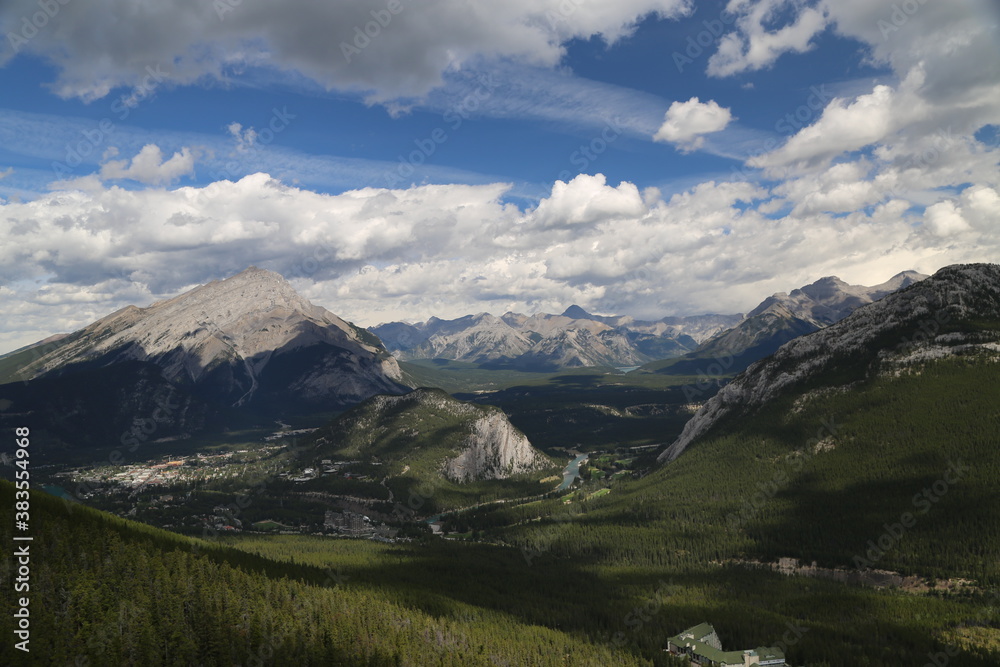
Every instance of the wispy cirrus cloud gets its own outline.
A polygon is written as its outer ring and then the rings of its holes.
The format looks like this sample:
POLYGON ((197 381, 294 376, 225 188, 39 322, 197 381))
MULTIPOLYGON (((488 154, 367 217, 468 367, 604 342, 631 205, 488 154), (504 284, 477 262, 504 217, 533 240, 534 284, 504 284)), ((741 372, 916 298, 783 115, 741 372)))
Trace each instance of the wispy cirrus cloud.
MULTIPOLYGON (((124 156, 138 156, 147 145, 154 144, 164 153, 183 155, 185 148, 198 153, 196 162, 191 156, 195 182, 206 183, 220 179, 237 180, 248 174, 260 172, 272 173, 291 183, 298 183, 326 191, 339 191, 387 181, 385 177, 398 167, 397 162, 329 155, 314 155, 281 145, 280 138, 266 144, 256 143, 253 150, 246 150, 246 142, 237 141, 221 127, 218 134, 146 129, 109 120, 102 130, 102 121, 0 109, 0 144, 26 166, 19 166, 13 177, 0 184, 0 192, 25 196, 45 192, 51 182, 68 180, 102 172, 109 148, 124 156)), ((412 176, 413 182, 484 183, 497 177, 440 165, 424 164, 412 176)), ((188 158, 181 158, 187 174, 188 158)), ((116 178, 110 170, 103 177, 116 178)), ((244 133, 252 126, 248 123, 244 133)))

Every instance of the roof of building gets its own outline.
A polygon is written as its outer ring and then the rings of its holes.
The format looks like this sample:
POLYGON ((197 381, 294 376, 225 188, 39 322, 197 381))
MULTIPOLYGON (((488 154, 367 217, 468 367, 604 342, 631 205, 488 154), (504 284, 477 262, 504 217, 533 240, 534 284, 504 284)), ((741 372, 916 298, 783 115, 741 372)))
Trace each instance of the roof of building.
POLYGON ((742 651, 723 651, 706 644, 699 642, 689 642, 694 653, 715 662, 727 665, 744 665, 744 655, 742 651))
POLYGON ((686 630, 671 639, 692 639, 699 640, 706 636, 713 634, 715 631, 714 627, 708 623, 701 623, 686 630))
POLYGON ((782 650, 776 647, 757 647, 756 652, 762 662, 779 659, 784 660, 785 656, 782 650))
MULTIPOLYGON (((716 632, 710 623, 701 623, 670 638, 669 641, 680 647, 688 647, 695 653, 714 662, 725 664, 744 665, 744 651, 727 651, 721 650, 699 640, 716 632)), ((782 651, 775 647, 759 647, 753 650, 759 657, 761 662, 780 659, 785 659, 782 651)))

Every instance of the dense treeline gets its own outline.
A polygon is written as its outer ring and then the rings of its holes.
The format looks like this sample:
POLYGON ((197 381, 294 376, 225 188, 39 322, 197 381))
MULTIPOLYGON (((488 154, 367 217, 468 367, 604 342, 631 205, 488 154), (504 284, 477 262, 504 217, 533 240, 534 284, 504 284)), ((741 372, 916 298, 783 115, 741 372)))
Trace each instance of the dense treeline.
MULTIPOLYGON (((368 588, 348 585, 349 577, 335 570, 267 560, 247 553, 190 540, 76 506, 69 513, 63 502, 42 494, 33 494, 31 560, 31 653, 25 654, 12 648, 12 613, 4 613, 5 639, 0 650, 2 664, 178 665, 289 664, 447 665, 512 664, 639 664, 631 656, 546 627, 519 623, 515 618, 482 610, 471 612, 441 596, 434 614, 401 605, 368 588)), ((4 544, 11 544, 13 494, 11 484, 0 484, 4 544)), ((11 589, 10 557, 2 586, 11 589)))
POLYGON ((474 525, 520 547, 543 548, 565 556, 588 555, 621 565, 666 566, 725 559, 794 557, 832 567, 853 567, 867 559, 873 566, 921 576, 973 578, 986 587, 1000 582, 1000 523, 995 481, 1000 475, 1000 367, 969 359, 932 364, 916 375, 880 380, 863 390, 823 394, 795 407, 789 399, 733 429, 697 444, 676 461, 636 482, 618 482, 607 496, 567 505, 556 499, 475 514, 474 525), (894 529, 906 512, 914 516, 899 537, 884 538, 877 558, 868 558, 869 540, 878 545, 887 524, 894 529))
MULTIPOLYGON (((609 496, 588 498, 591 488, 560 498, 467 511, 461 519, 495 544, 439 542, 392 545, 306 536, 238 537, 221 544, 198 542, 82 508, 40 494, 32 499, 32 649, 29 664, 457 664, 672 664, 663 651, 666 637, 702 621, 714 624, 727 648, 784 645, 790 663, 813 667, 933 664, 932 656, 945 654, 952 664, 974 667, 1000 664, 1000 533, 1000 508, 994 488, 1000 468, 998 366, 972 357, 928 364, 842 392, 818 392, 808 400, 787 399, 748 421, 731 423, 668 466, 637 480, 611 481, 609 496), (788 556, 830 567, 851 568, 864 565, 927 577, 965 577, 977 585, 954 593, 914 594, 783 575, 748 565, 788 556), (909 511, 915 520, 898 533, 892 527, 909 511)), ((0 491, 1 540, 10 545, 12 491, 6 483, 0 491)), ((8 641, 0 649, 0 663, 23 664, 8 641)), ((10 590, 9 568, 1 585, 10 590)))
MULTIPOLYGON (((805 401, 790 397, 749 420, 731 423, 668 466, 638 481, 617 483, 608 496, 567 504, 557 499, 471 514, 464 520, 490 538, 547 557, 581 560, 627 568, 709 573, 728 563, 773 562, 785 556, 829 568, 885 570, 934 579, 971 578, 983 596, 1000 584, 1000 504, 995 487, 1000 469, 1000 366, 984 357, 970 356, 901 369, 899 377, 883 377, 848 391, 817 392, 805 401)), ((966 624, 973 615, 984 629, 983 646, 993 646, 992 660, 999 660, 1000 616, 995 610, 985 615, 963 610, 968 601, 952 595, 953 613, 910 595, 837 591, 838 583, 825 604, 813 600, 805 619, 822 619, 828 628, 848 629, 848 600, 861 595, 867 619, 870 604, 885 605, 885 622, 900 621, 892 646, 918 646, 966 624)), ((782 610, 784 598, 762 572, 753 577, 769 590, 759 603, 771 611, 782 610)), ((833 645, 822 646, 817 632, 801 644, 809 658, 829 655, 833 645)), ((718 597, 738 609, 740 596, 728 589, 718 597)), ((806 579, 813 592, 828 584, 806 579)))

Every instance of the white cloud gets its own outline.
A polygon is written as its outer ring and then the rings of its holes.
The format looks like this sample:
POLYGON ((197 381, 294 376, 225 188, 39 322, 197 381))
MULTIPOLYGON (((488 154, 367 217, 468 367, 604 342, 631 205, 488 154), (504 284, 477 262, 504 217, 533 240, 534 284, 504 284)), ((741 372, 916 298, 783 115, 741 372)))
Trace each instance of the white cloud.
POLYGON ((956 200, 944 200, 927 207, 924 213, 924 222, 931 232, 940 237, 953 237, 964 234, 989 232, 996 228, 996 222, 1000 217, 1000 194, 993 188, 986 186, 975 186, 967 189, 956 200))
POLYGON ((48 183, 47 188, 52 191, 77 191, 89 193, 98 193, 102 191, 104 187, 104 183, 98 175, 93 174, 74 178, 52 181, 48 183))
POLYGON ((702 103, 697 96, 683 102, 673 102, 666 112, 663 123, 653 137, 654 140, 674 143, 684 150, 693 150, 702 146, 704 142, 703 135, 723 130, 733 118, 730 109, 722 107, 713 100, 702 103))
POLYGON ((580 226, 602 221, 612 221, 623 218, 635 218, 645 214, 646 207, 635 184, 622 182, 617 188, 608 187, 603 174, 590 175, 582 174, 567 183, 558 180, 553 184, 550 196, 543 200, 528 216, 531 223, 546 228, 580 226))
MULTIPOLYGON (((128 179, 151 185, 160 185, 173 183, 181 177, 194 174, 195 156, 189 147, 185 147, 168 159, 164 159, 161 149, 156 144, 147 144, 130 160, 109 160, 102 165, 100 175, 102 179, 128 179)), ((110 154, 117 154, 116 148, 110 154)))
POLYGON ((596 311, 659 317, 671 313, 744 312, 768 294, 833 274, 854 282, 878 282, 903 269, 931 271, 951 262, 990 259, 1000 250, 998 186, 979 183, 950 198, 937 193, 923 216, 909 212, 912 204, 897 198, 872 205, 866 212, 825 213, 866 199, 836 191, 838 178, 846 184, 865 183, 867 164, 841 166, 817 181, 826 204, 806 205, 775 219, 774 201, 802 199, 808 183, 793 183, 779 193, 747 182, 704 183, 663 200, 653 189, 642 193, 631 183, 608 185, 603 175, 581 175, 568 182, 557 182, 535 208, 521 209, 502 200, 510 185, 430 185, 399 190, 369 188, 328 195, 288 186, 264 174, 203 186, 131 191, 116 187, 53 192, 28 203, 0 203, 0 298, 0 305, 9 316, 0 330, 0 344, 23 344, 51 333, 73 330, 129 303, 143 304, 257 264, 283 273, 312 300, 365 325, 396 319, 457 316, 478 311, 559 312, 573 302, 596 311))
MULTIPOLYGON (((564 43, 571 39, 598 36, 611 43, 631 33, 638 21, 651 13, 672 18, 692 11, 690 0, 623 0, 613 3, 572 0, 515 0, 499 3, 482 0, 430 0, 418 3, 377 0, 317 3, 312 0, 291 0, 277 4, 265 0, 201 3, 184 0, 165 0, 136 7, 132 0, 99 0, 61 5, 50 27, 16 48, 51 60, 59 72, 54 88, 60 95, 91 100, 105 96, 114 87, 127 86, 144 91, 166 83, 189 84, 204 79, 226 80, 232 73, 255 67, 298 73, 328 89, 360 91, 376 102, 422 96, 442 82, 442 73, 482 60, 509 59, 550 68, 564 56, 564 43), (115 18, 114 30, 108 28, 109 16, 115 18)), ((19 31, 22 18, 39 10, 35 0, 11 0, 0 5, 0 35, 19 31)))
POLYGON ((925 214, 925 221, 933 233, 943 237, 950 236, 970 230, 970 226, 962 217, 960 212, 953 202, 942 201, 926 209, 925 214))
POLYGON ((253 148, 257 141, 258 136, 256 130, 251 127, 244 129, 240 123, 236 122, 232 122, 227 127, 227 131, 236 140, 236 150, 239 152, 244 152, 253 148))
POLYGON ((755 71, 771 66, 784 52, 800 53, 809 50, 813 44, 813 38, 827 28, 826 10, 822 7, 803 7, 801 0, 761 0, 755 3, 748 0, 730 0, 725 10, 737 16, 736 23, 738 30, 727 34, 720 39, 716 52, 710 57, 707 70, 710 75, 723 77, 747 71, 755 71), (767 25, 774 21, 779 14, 786 10, 798 11, 793 20, 776 30, 769 30, 767 25))
POLYGON ((824 110, 817 121, 801 130, 793 136, 779 149, 762 157, 750 160, 750 165, 763 167, 784 166, 798 162, 806 165, 820 161, 828 161, 844 152, 853 151, 874 143, 884 138, 906 120, 897 115, 896 92, 888 86, 881 85, 875 87, 871 94, 860 96, 852 101, 834 98, 824 110))
POLYGON ((749 161, 752 166, 764 167, 780 178, 783 173, 821 169, 843 154, 874 147, 876 155, 892 155, 896 163, 918 163, 927 137, 946 134, 968 139, 983 125, 1000 123, 1000 50, 997 30, 1000 13, 985 0, 958 0, 952 3, 912 3, 905 12, 900 2, 862 0, 831 0, 820 5, 838 34, 865 43, 871 62, 892 67, 899 83, 874 85, 868 93, 833 99, 811 125, 802 128, 776 150, 749 161))
POLYGON ((747 160, 747 165, 764 169, 766 177, 779 181, 772 192, 791 207, 790 218, 826 214, 848 215, 874 206, 896 211, 905 219, 911 207, 924 209, 920 231, 906 243, 912 253, 919 247, 943 247, 938 256, 957 261, 991 258, 991 254, 964 254, 956 249, 973 239, 992 236, 996 217, 983 216, 982 210, 995 210, 993 196, 1000 185, 997 148, 974 140, 979 128, 1000 123, 1000 11, 981 0, 957 0, 953 3, 913 3, 904 11, 900 2, 845 0, 821 3, 836 33, 865 43, 872 63, 890 66, 896 75, 896 82, 873 84, 869 91, 833 98, 814 118, 775 149, 747 160))

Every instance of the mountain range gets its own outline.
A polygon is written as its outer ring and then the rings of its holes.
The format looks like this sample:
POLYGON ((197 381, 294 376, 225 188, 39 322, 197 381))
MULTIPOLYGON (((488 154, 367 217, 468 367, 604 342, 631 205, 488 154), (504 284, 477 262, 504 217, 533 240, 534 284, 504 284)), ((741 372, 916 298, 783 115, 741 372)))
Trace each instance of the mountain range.
MULTIPOLYGON (((786 311, 817 330, 795 337, 739 374, 699 409, 682 395, 683 379, 583 372, 516 388, 539 412, 535 421, 514 419, 521 406, 502 391, 482 394, 503 407, 467 403, 432 388, 370 396, 315 430, 287 428, 254 444, 216 438, 192 441, 185 462, 159 452, 138 468, 163 476, 182 471, 198 477, 120 487, 118 465, 89 472, 109 488, 81 499, 119 514, 114 516, 37 491, 38 484, 57 491, 75 471, 65 463, 32 467, 32 634, 60 656, 83 656, 96 664, 154 664, 162 654, 183 662, 242 664, 270 655, 283 664, 391 664, 405 658, 455 664, 674 664, 663 650, 667 633, 711 621, 736 646, 753 646, 778 636, 788 665, 943 664, 998 665, 996 595, 1000 510, 996 500, 1000 320, 1000 267, 989 263, 948 266, 928 278, 903 274, 880 295, 828 279, 772 300, 743 321, 786 311), (580 447, 561 426, 556 439, 544 445, 539 425, 567 412, 566 424, 579 419, 567 406, 590 410, 600 421, 579 423, 600 437, 580 447), (376 543, 318 534, 331 511, 380 524, 376 543), (243 535, 194 540, 121 519, 125 515, 188 532, 239 513, 243 535), (677 417, 640 446, 629 446, 629 429, 669 409, 677 417), (566 456, 575 456, 580 479, 555 490, 566 456), (608 379, 621 385, 618 395, 597 383, 608 379), (261 523, 295 534, 265 535, 261 523), (448 539, 431 536, 429 519, 448 539), (614 395, 642 404, 607 402, 614 395)), ((0 373, 29 380, 0 386, 3 426, 31 424, 33 458, 38 434, 73 390, 82 412, 124 401, 130 411, 159 386, 174 392, 162 406, 194 423, 215 418, 205 406, 260 415, 282 386, 296 402, 295 384, 275 384, 272 375, 296 345, 320 362, 341 337, 332 331, 316 339, 289 332, 332 326, 348 339, 356 328, 328 313, 267 295, 288 292, 272 275, 251 273, 204 287, 205 311, 236 344, 212 357, 222 343, 191 328, 197 301, 171 300, 178 311, 158 324, 128 309, 80 331, 0 358, 0 373), (181 362, 189 357, 249 369, 206 384, 213 371, 181 362), (256 303, 256 324, 237 326, 249 315, 209 308, 223 298, 240 309, 256 303), (18 403, 46 395, 59 406, 18 403)), ((382 368, 395 392, 387 350, 358 333, 349 351, 382 368)), ((5 540, 15 539, 15 486, 0 480, 5 540)), ((111 413, 97 410, 87 422, 71 415, 67 421, 98 434, 111 413)), ((549 315, 531 326, 558 329, 562 322, 549 315)), ((15 665, 8 642, 0 662, 15 665)), ((567 320, 588 320, 574 309, 567 320)))
POLYGON ((481 364, 488 368, 514 368, 522 370, 549 370, 593 366, 638 366, 651 360, 677 356, 696 348, 700 342, 740 321, 740 315, 707 315, 688 317, 670 317, 655 321, 642 321, 626 316, 594 316, 575 304, 560 315, 540 313, 531 316, 510 312, 498 317, 485 312, 450 320, 434 318, 414 324, 391 322, 370 328, 396 357, 403 360, 438 358, 481 364))
MULTIPOLYGON (((902 289, 858 308, 832 325, 784 344, 772 355, 754 363, 705 403, 686 425, 682 433, 659 457, 660 462, 674 460, 693 442, 727 418, 751 414, 793 387, 808 387, 814 391, 845 390, 853 383, 917 360, 939 358, 979 351, 1000 351, 995 331, 976 331, 984 323, 993 325, 1000 320, 1000 267, 992 263, 947 266, 928 278, 912 283, 913 276, 901 274, 888 283, 886 289, 906 284, 902 289)), ((819 299, 811 299, 824 307, 815 309, 822 317, 837 317, 843 310, 824 306, 819 299)), ((837 286, 836 290, 815 290, 821 295, 847 291, 837 286)), ((871 298, 879 291, 857 294, 859 299, 871 298)), ((783 303, 773 303, 766 308, 785 308, 783 303)), ((789 294, 789 300, 802 300, 802 295, 789 294)))
POLYGON ((369 328, 399 360, 442 359, 480 364, 487 368, 513 368, 521 370, 552 370, 592 366, 634 367, 666 359, 677 360, 669 364, 653 365, 646 370, 669 368, 671 373, 697 374, 706 360, 730 355, 735 358, 734 372, 771 353, 787 341, 839 321, 855 309, 927 276, 908 270, 877 286, 850 285, 836 277, 826 277, 788 293, 773 294, 747 314, 670 317, 649 321, 626 316, 604 316, 592 314, 575 304, 559 315, 540 313, 530 316, 509 312, 499 316, 481 313, 450 320, 434 318, 418 323, 392 322, 369 328))

